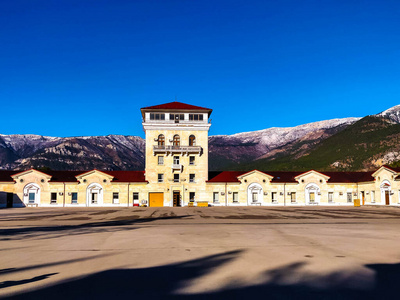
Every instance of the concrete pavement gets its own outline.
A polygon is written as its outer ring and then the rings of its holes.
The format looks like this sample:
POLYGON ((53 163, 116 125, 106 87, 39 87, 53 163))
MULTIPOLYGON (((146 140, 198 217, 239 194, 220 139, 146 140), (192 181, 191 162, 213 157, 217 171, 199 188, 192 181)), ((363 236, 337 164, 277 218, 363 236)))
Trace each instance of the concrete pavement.
POLYGON ((219 208, 77 208, 55 209, 47 208, 0 209, 0 296, 21 299, 67 298, 84 299, 119 297, 134 297, 140 299, 193 298, 238 299, 265 296, 278 299, 308 299, 312 298, 341 299, 375 299, 395 295, 400 277, 400 209, 393 207, 282 207, 276 208, 254 207, 223 207, 219 208))

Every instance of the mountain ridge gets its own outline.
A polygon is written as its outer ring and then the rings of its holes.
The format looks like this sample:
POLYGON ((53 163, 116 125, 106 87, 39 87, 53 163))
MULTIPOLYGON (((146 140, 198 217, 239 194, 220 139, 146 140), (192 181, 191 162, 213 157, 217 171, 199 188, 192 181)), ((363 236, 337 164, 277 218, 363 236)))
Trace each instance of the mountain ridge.
MULTIPOLYGON (((145 140, 138 136, 111 134, 104 136, 87 136, 61 137, 46 136, 31 134, 0 134, 0 169, 17 170, 26 169, 31 167, 67 170, 84 170, 95 168, 109 170, 144 170, 145 140)), ((209 169, 212 170, 248 168, 250 166, 259 166, 268 161, 287 161, 287 165, 296 160, 302 160, 323 144, 325 140, 340 134, 347 128, 368 117, 373 118, 382 118, 393 125, 400 124, 400 105, 396 105, 378 114, 362 118, 352 117, 318 121, 291 127, 272 127, 255 131, 237 133, 230 135, 215 135, 209 136, 209 169)), ((375 152, 375 161, 388 162, 395 162, 398 157, 400 161, 400 149, 394 148, 393 152, 387 151, 380 156, 375 152)), ((374 130, 373 126, 367 130, 374 130)), ((366 130, 367 126, 361 130, 366 130)))

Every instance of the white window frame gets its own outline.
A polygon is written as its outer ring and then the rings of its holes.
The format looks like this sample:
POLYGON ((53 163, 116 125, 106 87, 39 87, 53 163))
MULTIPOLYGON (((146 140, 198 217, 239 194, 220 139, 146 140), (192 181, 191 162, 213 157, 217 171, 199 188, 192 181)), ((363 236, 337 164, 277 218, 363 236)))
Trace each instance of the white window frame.
POLYGON ((113 192, 113 204, 119 204, 119 192, 113 192))
POLYGON ((189 192, 189 202, 194 202, 196 197, 195 192, 189 192), (193 198, 191 198, 191 195, 193 195, 193 198))
POLYGON ((163 183, 164 181, 164 174, 160 173, 159 173, 157 177, 157 182, 159 183, 163 183))
POLYGON ((238 203, 239 201, 238 192, 233 192, 232 198, 232 202, 234 203, 238 203))
POLYGON ((219 203, 219 192, 213 192, 213 203, 219 203))
POLYGON ((53 204, 57 204, 57 192, 51 192, 50 203, 53 204), (52 199, 53 195, 55 195, 55 199, 52 199))
POLYGON ((71 204, 77 204, 78 202, 78 193, 76 192, 72 192, 71 195, 71 204), (74 193, 76 195, 76 199, 74 201, 73 197, 74 199, 74 193))
POLYGON ((180 182, 180 175, 181 174, 177 173, 172 174, 174 175, 173 180, 173 182, 180 182))
POLYGON ((347 192, 346 195, 346 199, 347 203, 352 203, 353 201, 353 193, 351 192, 347 192), (350 199, 349 197, 350 194, 350 199))
POLYGON ((278 197, 277 199, 278 193, 279 192, 271 192, 271 202, 274 203, 278 202, 278 197))
POLYGON ((193 173, 191 174, 189 174, 189 182, 191 183, 195 183, 195 174, 193 173))
POLYGON ((164 165, 164 156, 158 156, 158 165, 164 165))
POLYGON ((334 201, 333 200, 334 196, 334 192, 328 192, 328 203, 333 203, 334 201))
POLYGON ((290 197, 291 203, 296 203, 297 202, 296 199, 296 192, 290 192, 290 197))

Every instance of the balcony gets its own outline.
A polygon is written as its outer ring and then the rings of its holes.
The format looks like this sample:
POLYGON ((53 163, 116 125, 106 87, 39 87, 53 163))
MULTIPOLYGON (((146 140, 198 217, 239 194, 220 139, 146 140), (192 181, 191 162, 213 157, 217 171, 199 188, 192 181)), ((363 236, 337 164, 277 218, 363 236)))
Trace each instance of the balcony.
POLYGON ((157 154, 155 153, 172 154, 178 153, 181 154, 201 154, 202 148, 199 146, 176 146, 170 145, 164 146, 154 145, 153 148, 153 152, 155 156, 157 154))
POLYGON ((172 170, 178 170, 182 171, 183 170, 183 166, 180 164, 173 164, 172 166, 172 170))

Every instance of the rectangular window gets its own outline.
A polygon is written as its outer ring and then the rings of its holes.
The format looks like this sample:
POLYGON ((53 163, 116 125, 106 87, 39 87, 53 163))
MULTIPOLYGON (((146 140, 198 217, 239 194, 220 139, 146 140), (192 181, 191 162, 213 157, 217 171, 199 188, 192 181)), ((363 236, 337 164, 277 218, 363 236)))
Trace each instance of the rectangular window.
POLYGON ((328 203, 332 203, 333 201, 333 192, 328 192, 328 203))
POLYGON ((97 204, 98 197, 98 193, 94 193, 90 194, 93 196, 91 198, 92 204, 97 204))
POLYGON ((296 202, 296 192, 291 192, 290 195, 291 202, 294 203, 296 202))
POLYGON ((203 114, 189 114, 189 120, 192 121, 203 121, 203 114))
POLYGON ((252 202, 258 202, 258 192, 253 192, 252 195, 252 202))
POLYGON ((164 156, 158 156, 158 165, 164 165, 164 156))
POLYGON ((214 203, 218 203, 219 201, 219 192, 213 192, 213 201, 214 203))
POLYGON ((371 191, 371 202, 374 203, 375 203, 375 191, 371 191))
POLYGON ((35 203, 35 193, 29 193, 29 203, 35 203))
POLYGON ((160 183, 164 182, 164 174, 158 174, 158 183, 160 183))
POLYGON ((138 206, 139 202, 139 193, 137 192, 133 192, 133 198, 132 196, 133 200, 133 204, 135 205, 136 203, 138 206))
POLYGON ((191 183, 195 183, 195 174, 190 174, 189 177, 189 182, 191 183))
POLYGON ((194 165, 195 163, 195 156, 190 156, 189 159, 189 165, 194 165))
POLYGON ((278 201, 277 196, 277 192, 272 192, 271 195, 271 199, 273 203, 278 201))
POLYGON ((173 159, 173 164, 175 165, 179 165, 180 161, 179 156, 174 156, 173 159))
POLYGON ((53 204, 57 203, 57 193, 53 193, 55 192, 51 193, 51 204, 53 204))
POLYGON ((119 193, 117 192, 113 192, 113 202, 114 204, 118 204, 119 202, 119 193))
POLYGON ((347 194, 347 202, 350 203, 352 202, 352 194, 353 193, 349 192, 347 194))
POLYGON ((195 200, 195 192, 190 192, 189 194, 189 198, 190 202, 194 202, 195 200))
POLYGON ((180 175, 178 174, 174 174, 174 182, 179 182, 180 180, 180 175))
POLYGON ((165 114, 163 113, 150 113, 150 120, 165 120, 165 114))
POLYGON ((170 120, 184 120, 184 114, 170 114, 170 120))
POLYGON ((235 203, 239 202, 238 196, 238 192, 233 192, 233 202, 235 203))
POLYGON ((77 204, 78 198, 78 194, 77 192, 73 192, 72 194, 71 192, 71 203, 73 204, 77 204))

